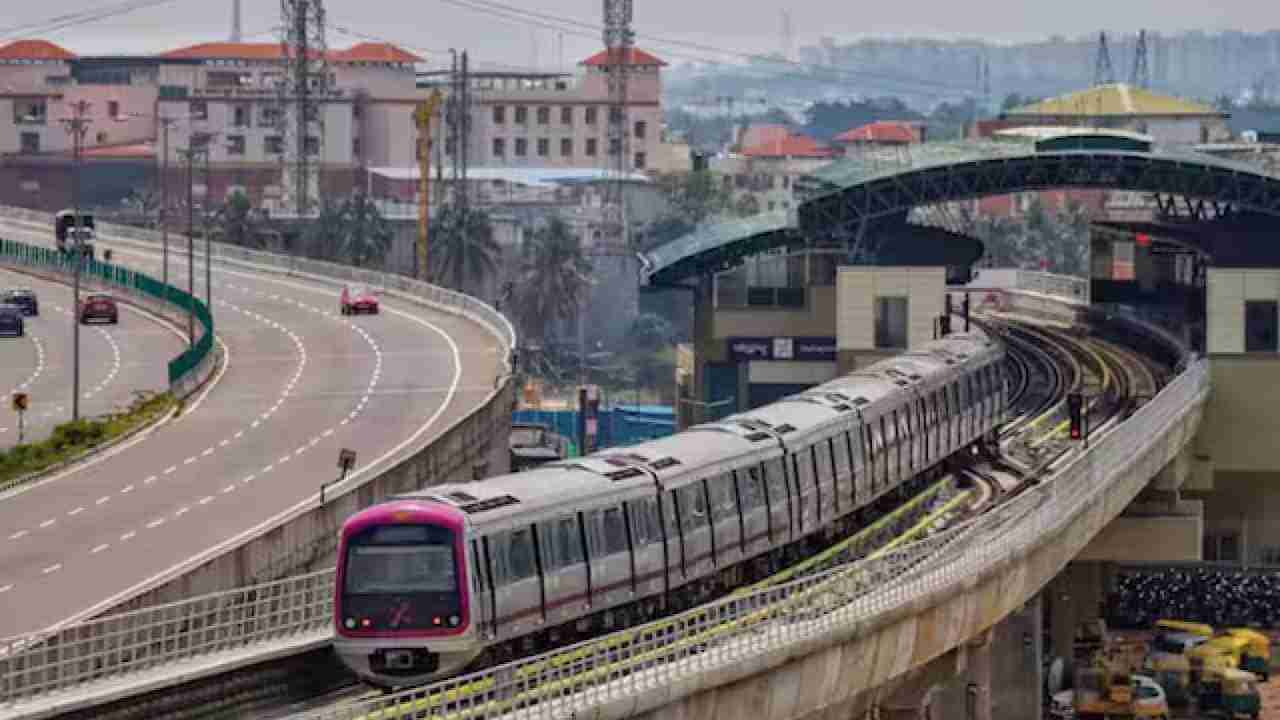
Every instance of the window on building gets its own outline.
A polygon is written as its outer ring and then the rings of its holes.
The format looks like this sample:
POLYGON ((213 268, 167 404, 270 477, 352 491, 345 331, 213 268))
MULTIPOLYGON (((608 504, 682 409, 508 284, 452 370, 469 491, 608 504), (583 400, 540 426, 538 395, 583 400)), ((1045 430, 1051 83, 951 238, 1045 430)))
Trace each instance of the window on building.
POLYGON ((789 175, 782 175, 782 185, 783 189, 789 189, 791 184, 791 179, 789 175))
POLYGON ((361 153, 361 142, 359 137, 353 138, 352 145, 352 153, 353 157, 359 157, 361 153))
POLYGON ((598 140, 595 138, 589 138, 586 140, 585 151, 585 155, 591 157, 597 156, 598 152, 598 140))
POLYGON ((448 157, 453 157, 456 147, 456 138, 452 137, 447 137, 445 142, 444 153, 448 157))
POLYGON ((772 212, 776 210, 776 202, 771 200, 767 204, 768 212, 772 212))
POLYGON ((34 154, 40 152, 40 135, 35 132, 22 132, 20 135, 20 152, 24 154, 34 154))
POLYGON ((228 155, 237 156, 241 156, 245 154, 246 144, 244 135, 229 135, 227 138, 227 151, 228 155))
POLYGON ((634 124, 634 137, 638 139, 643 139, 646 137, 647 129, 647 121, 636 121, 634 124))
POLYGON ((305 121, 309 123, 318 122, 320 107, 314 104, 305 105, 304 115, 305 121))
POLYGON ((518 157, 523 157, 527 155, 527 139, 523 138, 515 138, 515 155, 518 157))
POLYGON ((245 105, 236 105, 233 109, 233 127, 249 127, 251 122, 251 110, 249 106, 245 105))
POLYGON ((908 347, 908 297, 876 297, 875 302, 875 348, 900 349, 908 347))
POLYGON ((610 139, 609 144, 609 154, 612 156, 620 155, 622 146, 620 138, 615 137, 610 139))
POLYGON ((537 141, 537 155, 544 158, 550 154, 550 143, 548 138, 539 138, 537 141))
POLYGON ((523 106, 517 106, 515 109, 515 123, 520 124, 527 124, 528 120, 527 118, 528 112, 528 108, 523 106))
POLYGON ((569 138, 562 138, 560 142, 560 155, 563 157, 571 157, 573 154, 573 141, 569 138))
POLYGON ((598 108, 594 107, 587 107, 584 112, 584 122, 588 125, 595 125, 597 122, 597 118, 598 108))
POLYGON ((31 125, 45 125, 47 121, 47 103, 43 100, 15 100, 13 105, 14 109, 14 124, 31 125))
POLYGON ((191 118, 198 120, 208 120, 208 111, 207 102, 200 100, 194 100, 189 103, 188 113, 191 118))
POLYGON ((1245 352, 1277 352, 1277 327, 1278 317, 1277 302, 1273 300, 1245 301, 1245 352))
POLYGON ((279 121, 280 115, 278 107, 270 105, 261 106, 259 127, 267 127, 269 128, 276 127, 279 121))
POLYGON ((505 106, 499 105, 494 106, 492 111, 493 123, 498 125, 505 124, 506 109, 505 106))
POLYGON ((548 125, 550 122, 550 107, 539 107, 537 110, 537 123, 540 125, 548 125))
POLYGON ((318 137, 314 136, 306 136, 304 143, 304 151, 307 156, 314 156, 319 155, 320 149, 320 142, 318 137))
POLYGON ((561 125, 571 126, 573 123, 573 108, 569 106, 561 107, 560 118, 561 125))
POLYGON ((614 125, 621 124, 623 120, 623 112, 621 108, 613 107, 609 107, 609 122, 614 125))
POLYGON ((266 154, 270 155, 274 154, 277 155, 283 153, 283 139, 279 136, 268 136, 264 138, 264 149, 266 154))
POLYGON ((647 164, 647 154, 644 152, 636 152, 634 155, 634 161, 633 165, 635 169, 641 170, 646 168, 647 164))
POLYGON ((505 156, 505 138, 494 138, 492 142, 492 154, 496 157, 501 157, 505 156))
POLYGON ((121 117, 120 106, 118 101, 114 100, 109 100, 107 103, 107 114, 108 118, 115 119, 121 117))

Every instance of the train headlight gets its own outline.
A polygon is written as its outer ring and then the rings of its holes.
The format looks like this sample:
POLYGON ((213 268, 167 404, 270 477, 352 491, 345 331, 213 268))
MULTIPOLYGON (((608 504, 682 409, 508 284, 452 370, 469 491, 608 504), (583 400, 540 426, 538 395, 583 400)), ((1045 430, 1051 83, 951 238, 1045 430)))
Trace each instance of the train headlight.
POLYGON ((459 616, 455 615, 451 615, 448 619, 449 624, 451 627, 455 627, 459 625, 460 620, 459 616))
POLYGON ((354 629, 356 625, 355 619, 348 617, 345 621, 345 627, 348 629, 354 629))

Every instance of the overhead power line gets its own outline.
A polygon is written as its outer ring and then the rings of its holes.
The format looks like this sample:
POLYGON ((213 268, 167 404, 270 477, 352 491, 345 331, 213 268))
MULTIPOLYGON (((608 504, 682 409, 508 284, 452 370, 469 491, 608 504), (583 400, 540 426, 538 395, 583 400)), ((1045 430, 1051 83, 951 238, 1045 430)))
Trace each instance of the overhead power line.
POLYGON ((38 21, 25 23, 0 29, 0 39, 7 40, 20 35, 39 35, 103 20, 120 15, 173 3, 180 0, 127 0, 107 5, 96 5, 89 9, 64 14, 38 21))

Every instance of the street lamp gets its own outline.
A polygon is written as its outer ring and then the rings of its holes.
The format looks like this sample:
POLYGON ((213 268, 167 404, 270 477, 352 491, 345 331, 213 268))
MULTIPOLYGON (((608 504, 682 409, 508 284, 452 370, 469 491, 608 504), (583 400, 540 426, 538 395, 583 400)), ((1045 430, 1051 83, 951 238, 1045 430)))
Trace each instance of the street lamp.
POLYGON ((83 259, 84 242, 83 235, 83 221, 80 210, 80 170, 84 138, 91 122, 87 115, 90 104, 83 99, 70 104, 73 113, 71 117, 61 119, 61 123, 72 137, 74 162, 72 195, 73 213, 73 306, 72 316, 73 330, 73 383, 72 416, 73 421, 79 420, 80 382, 80 281, 83 259))
MULTIPOLYGON (((188 325, 189 344, 193 346, 195 341, 194 284, 194 167, 197 156, 204 155, 206 163, 206 204, 209 196, 208 177, 208 155, 213 140, 219 133, 197 132, 191 134, 187 149, 178 151, 186 161, 188 189, 187 205, 188 271, 188 292, 192 301, 189 308, 188 325)), ((207 311, 212 313, 211 292, 211 251, 209 234, 206 227, 206 283, 207 311)))

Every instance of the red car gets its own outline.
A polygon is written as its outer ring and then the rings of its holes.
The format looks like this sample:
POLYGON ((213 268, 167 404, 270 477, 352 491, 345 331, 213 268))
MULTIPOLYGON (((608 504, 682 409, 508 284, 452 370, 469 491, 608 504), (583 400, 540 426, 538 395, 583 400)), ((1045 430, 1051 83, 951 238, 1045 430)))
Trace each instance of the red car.
POLYGON ((89 294, 82 301, 79 313, 79 320, 83 325, 95 320, 105 321, 113 325, 118 323, 118 308, 116 302, 110 295, 100 294, 89 294))
POLYGON ((341 314, 346 315, 361 313, 379 314, 379 301, 375 291, 365 286, 351 285, 343 288, 340 302, 341 306, 341 314))

